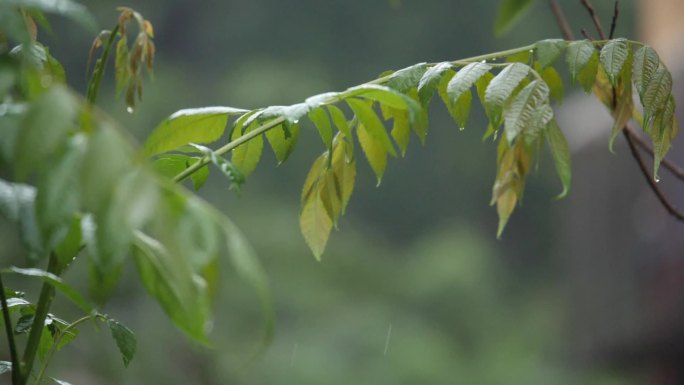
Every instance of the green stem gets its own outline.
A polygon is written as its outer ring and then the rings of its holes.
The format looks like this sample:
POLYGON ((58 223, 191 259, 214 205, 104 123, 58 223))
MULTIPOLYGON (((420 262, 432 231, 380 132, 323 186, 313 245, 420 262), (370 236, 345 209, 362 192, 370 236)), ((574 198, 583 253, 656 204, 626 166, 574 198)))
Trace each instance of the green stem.
MULTIPOLYGON (((24 353, 22 362, 24 366, 23 369, 23 375, 18 385, 25 385, 31 373, 38 349, 44 326, 45 321, 55 293, 54 287, 50 284, 46 282, 42 286, 39 298, 34 315, 33 321, 24 353)), ((51 253, 49 259, 47 271, 59 276, 60 270, 59 263, 55 254, 51 253)))
MULTIPOLYGON (((215 151, 215 154, 221 156, 243 144, 257 136, 258 136, 281 124, 285 120, 282 116, 264 124, 258 127, 241 137, 228 143, 215 151)), ((450 62, 455 66, 463 66, 474 62, 495 60, 525 51, 532 51, 536 48, 536 44, 531 44, 525 46, 471 57, 450 62)), ((173 182, 181 182, 203 167, 210 163, 210 156, 204 156, 187 168, 173 178, 173 182)), ((392 76, 391 74, 366 83, 364 84, 381 84, 386 83, 392 76)), ((333 104, 340 100, 332 97, 330 100, 323 103, 324 105, 333 104)), ((600 45, 604 44, 609 40, 593 41, 593 45, 600 45)), ((635 41, 627 40, 629 44, 644 45, 635 41)), ((427 66, 433 66, 437 63, 431 63, 427 66)))
POLYGON ((9 347, 12 366, 12 384, 17 385, 21 382, 21 369, 19 363, 14 336, 12 329, 12 321, 10 317, 5 290, 1 275, 0 276, 0 298, 2 309, 2 314, 5 326, 5 330, 8 340, 9 347))
POLYGON ((86 99, 90 105, 95 104, 99 91, 99 90, 109 56, 117 34, 119 29, 118 23, 112 30, 102 55, 96 62, 92 77, 88 84, 86 99))

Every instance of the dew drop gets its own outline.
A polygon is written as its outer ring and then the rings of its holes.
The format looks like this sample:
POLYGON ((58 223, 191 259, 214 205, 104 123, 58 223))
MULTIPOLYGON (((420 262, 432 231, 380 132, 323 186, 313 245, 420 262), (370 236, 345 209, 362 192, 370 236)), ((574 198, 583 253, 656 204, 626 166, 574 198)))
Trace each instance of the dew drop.
POLYGON ((126 110, 129 114, 133 114, 134 112, 134 108, 132 106, 128 106, 126 109, 126 110))

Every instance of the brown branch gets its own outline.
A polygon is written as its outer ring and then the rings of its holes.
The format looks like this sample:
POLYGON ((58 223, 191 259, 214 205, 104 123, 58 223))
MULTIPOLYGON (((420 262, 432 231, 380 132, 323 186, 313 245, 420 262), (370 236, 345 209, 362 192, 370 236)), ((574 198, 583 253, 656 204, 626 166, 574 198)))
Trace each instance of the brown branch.
POLYGON ((566 40, 575 40, 572 31, 561 7, 557 0, 550 0, 550 6, 555 17, 557 21, 562 34, 566 40))
POLYGON ((586 8, 593 22, 597 32, 598 32, 600 39, 605 40, 606 40, 606 36, 601 23, 597 16, 593 7, 589 0, 581 0, 581 4, 586 8))
POLYGON ((581 34, 588 40, 592 41, 596 40, 584 29, 581 29, 581 34))
POLYGON ((610 31, 609 35, 609 39, 613 39, 619 15, 619 0, 616 0, 615 3, 613 16, 612 18, 610 31))
MULTIPOLYGON (((637 129, 628 124, 624 129, 629 132, 632 138, 639 147, 646 152, 652 157, 654 157, 654 152, 652 147, 642 136, 638 134, 637 129)), ((667 159, 663 159, 661 162, 661 165, 670 172, 676 177, 684 183, 684 169, 675 163, 667 159)))
POLYGON ((667 211, 679 221, 684 221, 684 213, 680 212, 667 198, 651 176, 649 171, 645 164, 645 163, 637 149, 630 131, 626 129, 622 131, 629 146, 630 150, 640 169, 647 181, 650 187, 660 202, 667 211))

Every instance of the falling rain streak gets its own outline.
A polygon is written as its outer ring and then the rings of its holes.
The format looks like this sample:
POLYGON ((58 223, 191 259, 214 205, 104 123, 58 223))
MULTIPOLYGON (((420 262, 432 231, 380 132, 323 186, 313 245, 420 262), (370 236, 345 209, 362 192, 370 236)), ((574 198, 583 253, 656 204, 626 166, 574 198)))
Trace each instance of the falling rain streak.
POLYGON ((392 328, 392 324, 390 323, 388 328, 385 345, 383 355, 386 355, 387 353, 390 341, 392 328))

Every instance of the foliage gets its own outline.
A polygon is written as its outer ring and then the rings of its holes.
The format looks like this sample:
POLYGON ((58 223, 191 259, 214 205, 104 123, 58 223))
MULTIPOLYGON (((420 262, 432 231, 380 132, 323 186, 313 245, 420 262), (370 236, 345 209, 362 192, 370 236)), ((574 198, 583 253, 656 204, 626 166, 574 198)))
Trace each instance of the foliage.
MULTIPOLYGON (((254 252, 231 220, 177 183, 190 178, 195 190, 201 189, 208 177, 210 164, 229 180, 236 190, 259 165, 266 141, 279 163, 286 162, 298 142, 301 124, 307 121, 316 128, 325 150, 313 163, 302 188, 300 226, 305 240, 317 259, 321 258, 331 232, 348 205, 355 186, 357 154, 362 153, 380 185, 390 158, 405 156, 412 133, 423 143, 427 134, 430 103, 436 91, 460 129, 467 126, 475 93, 490 121, 483 140, 497 142, 497 169, 491 200, 499 216, 498 236, 523 196, 526 179, 545 141, 549 146, 562 186, 561 197, 568 193, 571 179, 570 158, 564 135, 554 119, 553 102, 562 100, 564 89, 558 70, 564 58, 572 80, 586 91, 593 91, 616 118, 610 144, 631 117, 640 122, 655 146, 654 175, 677 133, 671 75, 652 48, 626 39, 570 42, 556 39, 489 54, 448 62, 419 64, 386 73, 371 81, 342 91, 319 94, 291 106, 272 106, 251 110, 221 106, 179 110, 160 123, 140 149, 136 149, 126 132, 94 104, 113 47, 117 93, 125 90, 127 110, 131 113, 142 98, 143 73, 152 71, 155 48, 152 24, 130 8, 121 8, 117 26, 96 36, 89 57, 103 49, 94 66, 85 98, 68 88, 62 66, 37 39, 36 22, 48 25, 43 13, 61 13, 88 27, 92 19, 80 4, 64 0, 58 8, 53 1, 30 1, 6 1, 0 5, 2 22, 0 32, 0 159, 12 181, 0 179, 0 213, 18 228, 24 243, 27 268, 7 267, 0 274, 18 274, 44 282, 38 301, 34 305, 20 293, 1 287, 4 325, 11 345, 12 363, 0 362, 0 373, 11 370, 13 384, 40 383, 52 355, 77 336, 77 327, 89 320, 107 324, 127 366, 136 351, 133 332, 99 310, 119 281, 127 255, 131 256, 145 290, 156 299, 174 324, 196 341, 209 345, 207 335, 219 256, 227 253, 237 272, 255 288, 262 302, 266 320, 265 341, 271 336, 272 318, 266 281, 254 252), (91 291, 87 300, 60 277, 83 253, 87 259, 91 291), (85 313, 83 317, 70 323, 48 313, 56 290, 85 313), (14 346, 14 335, 28 334, 22 357, 14 346), (632 93, 637 92, 643 111, 643 119, 633 104, 632 93), (206 148, 226 136, 231 140, 216 149, 206 148), (138 30, 129 47, 130 24, 138 30), (33 368, 36 356, 43 366, 35 374, 33 368), (47 260, 46 270, 32 267, 47 260)), ((503 33, 531 1, 507 1, 502 8, 496 30, 503 33)))

